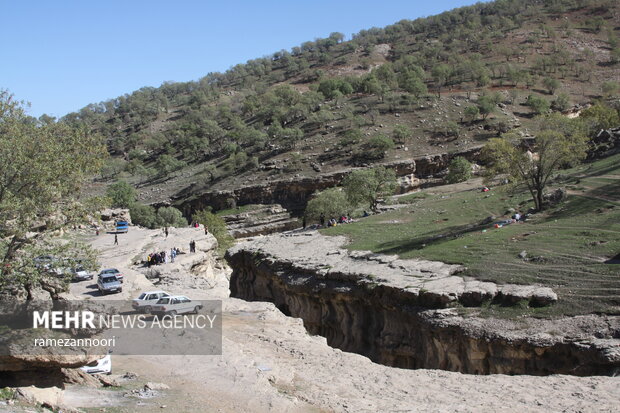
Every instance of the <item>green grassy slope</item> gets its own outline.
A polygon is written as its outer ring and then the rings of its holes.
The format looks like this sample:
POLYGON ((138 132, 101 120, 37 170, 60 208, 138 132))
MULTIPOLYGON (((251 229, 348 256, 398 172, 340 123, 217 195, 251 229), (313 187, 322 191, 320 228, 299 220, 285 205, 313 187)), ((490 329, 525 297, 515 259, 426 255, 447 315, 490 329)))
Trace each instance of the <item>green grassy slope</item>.
POLYGON ((490 225, 478 225, 488 216, 496 216, 495 222, 510 217, 509 208, 525 211, 533 205, 527 192, 507 194, 498 187, 484 194, 479 188, 464 191, 433 193, 433 189, 425 191, 430 196, 410 195, 411 206, 396 211, 366 218, 356 223, 324 230, 325 235, 347 235, 351 240, 349 248, 367 250, 409 258, 420 258, 463 264, 468 268, 465 275, 500 283, 537 284, 551 287, 558 293, 560 300, 554 307, 534 310, 543 315, 601 313, 620 314, 620 264, 605 264, 606 261, 620 254, 620 154, 563 172, 556 178, 556 184, 567 188, 569 194, 566 201, 522 223, 512 224, 497 229, 490 225), (526 251, 528 260, 519 258, 520 251, 526 251))

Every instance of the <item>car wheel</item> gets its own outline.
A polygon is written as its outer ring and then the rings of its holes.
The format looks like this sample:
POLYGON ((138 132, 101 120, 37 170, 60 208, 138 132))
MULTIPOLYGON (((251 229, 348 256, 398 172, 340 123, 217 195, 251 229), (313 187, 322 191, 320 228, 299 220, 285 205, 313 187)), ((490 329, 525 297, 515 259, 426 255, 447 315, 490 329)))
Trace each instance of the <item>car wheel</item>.
POLYGON ((201 308, 201 306, 196 306, 194 309, 194 313, 197 314, 198 314, 198 313, 201 308))
POLYGON ((146 313, 150 313, 151 311, 151 306, 147 306, 143 308, 143 312, 146 313))
POLYGON ((122 292, 122 288, 121 289, 120 287, 119 292, 122 292))
POLYGON ((175 310, 173 310, 169 312, 169 315, 173 317, 175 317, 177 315, 177 311, 175 310))

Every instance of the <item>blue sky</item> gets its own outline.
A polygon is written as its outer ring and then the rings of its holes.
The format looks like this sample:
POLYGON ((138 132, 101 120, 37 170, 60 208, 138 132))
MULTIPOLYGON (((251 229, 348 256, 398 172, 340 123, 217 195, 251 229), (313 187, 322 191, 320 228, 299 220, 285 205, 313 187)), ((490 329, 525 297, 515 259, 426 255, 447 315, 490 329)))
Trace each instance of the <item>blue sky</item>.
POLYGON ((0 89, 7 89, 19 99, 31 102, 30 114, 37 117, 44 113, 59 117, 93 103, 113 98, 146 86, 159 86, 162 82, 196 80, 210 72, 223 71, 236 64, 298 45, 305 41, 327 36, 332 32, 344 33, 347 39, 359 30, 389 25, 400 20, 432 15, 475 2, 471 0, 437 0, 430 2, 397 0, 375 1, 366 0, 314 1, 282 0, 178 1, 140 0, 78 1, 60 0, 54 1, 0 0, 0 89))

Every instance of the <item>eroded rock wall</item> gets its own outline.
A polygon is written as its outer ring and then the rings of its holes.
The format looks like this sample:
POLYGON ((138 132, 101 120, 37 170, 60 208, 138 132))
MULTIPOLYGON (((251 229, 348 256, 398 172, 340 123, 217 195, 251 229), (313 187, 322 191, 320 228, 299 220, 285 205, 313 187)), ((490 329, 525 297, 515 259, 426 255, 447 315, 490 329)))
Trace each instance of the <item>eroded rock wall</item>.
MULTIPOLYGON (((352 169, 340 171, 313 177, 292 178, 253 185, 245 186, 229 190, 211 191, 198 193, 191 186, 176 196, 175 206, 182 210, 185 216, 190 217, 192 213, 210 206, 216 210, 226 209, 235 206, 251 204, 279 204, 291 211, 298 212, 303 210, 311 196, 316 192, 339 185, 352 169)), ((398 192, 405 192, 421 187, 437 185, 442 184, 442 180, 434 177, 438 174, 445 172, 449 162, 454 156, 462 156, 471 161, 477 160, 481 149, 477 147, 463 152, 451 155, 447 154, 430 155, 382 164, 386 167, 393 169, 398 177, 408 177, 408 184, 398 192)))
POLYGON ((611 374, 620 368, 620 357, 617 340, 572 340, 543 333, 533 334, 524 331, 516 333, 512 324, 502 326, 507 330, 491 328, 491 320, 482 320, 478 323, 460 318, 453 309, 442 309, 443 303, 421 305, 421 294, 413 294, 403 289, 362 279, 351 274, 316 271, 303 266, 297 266, 285 260, 281 261, 254 249, 235 248, 226 256, 233 270, 230 282, 231 296, 251 301, 271 301, 287 315, 302 318, 309 333, 326 337, 329 345, 343 350, 362 354, 376 362, 396 367, 441 369, 474 374, 529 374, 533 375, 562 374, 582 375, 611 374))

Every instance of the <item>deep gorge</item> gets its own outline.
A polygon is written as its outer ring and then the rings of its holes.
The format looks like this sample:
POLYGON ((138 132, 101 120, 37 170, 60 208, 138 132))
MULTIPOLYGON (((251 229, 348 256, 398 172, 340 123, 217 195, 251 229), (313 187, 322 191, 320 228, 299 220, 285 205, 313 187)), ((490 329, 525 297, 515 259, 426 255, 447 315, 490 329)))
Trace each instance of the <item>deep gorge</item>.
POLYGON ((250 301, 270 301, 287 315, 301 318, 308 332, 326 337, 328 345, 342 350, 361 354, 378 363, 401 368, 441 369, 470 374, 524 374, 537 375, 560 374, 583 375, 613 375, 620 365, 617 349, 610 350, 592 343, 560 337, 532 337, 527 334, 507 334, 470 325, 437 303, 421 303, 404 290, 380 284, 362 282, 350 274, 321 273, 284 261, 279 261, 258 251, 235 248, 227 253, 227 259, 233 270, 230 281, 231 296, 250 301))

